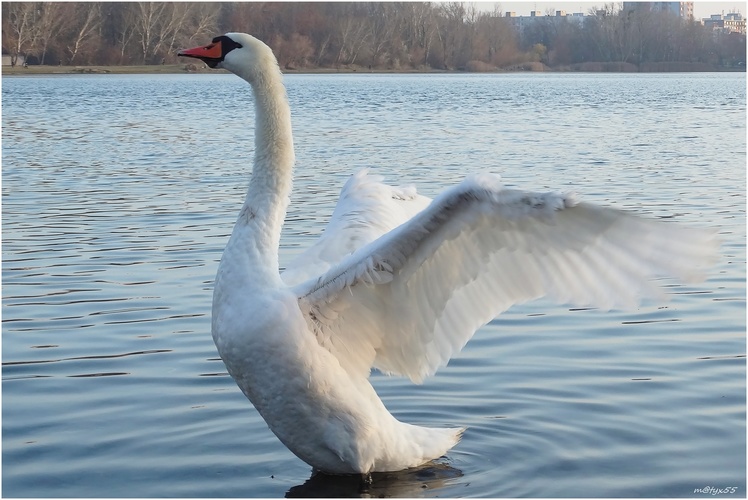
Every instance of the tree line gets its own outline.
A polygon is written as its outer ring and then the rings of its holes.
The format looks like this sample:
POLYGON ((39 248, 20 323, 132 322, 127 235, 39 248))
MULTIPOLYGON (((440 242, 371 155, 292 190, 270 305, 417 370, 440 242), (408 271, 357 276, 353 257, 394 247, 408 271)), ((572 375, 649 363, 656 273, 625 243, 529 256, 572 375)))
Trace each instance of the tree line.
POLYGON ((356 66, 393 70, 418 69, 452 69, 478 71, 532 64, 556 67, 588 63, 614 63, 640 65, 647 63, 698 63, 704 65, 745 67, 746 36, 733 34, 716 36, 698 23, 684 21, 672 15, 640 9, 626 12, 614 3, 590 10, 581 24, 549 13, 519 31, 499 10, 483 11, 468 3, 390 2, 68 2, 2 2, 2 49, 14 62, 22 55, 29 64, 102 65, 177 64, 177 49, 207 43, 214 35, 232 31, 248 32, 269 43, 283 68, 291 69, 356 66))

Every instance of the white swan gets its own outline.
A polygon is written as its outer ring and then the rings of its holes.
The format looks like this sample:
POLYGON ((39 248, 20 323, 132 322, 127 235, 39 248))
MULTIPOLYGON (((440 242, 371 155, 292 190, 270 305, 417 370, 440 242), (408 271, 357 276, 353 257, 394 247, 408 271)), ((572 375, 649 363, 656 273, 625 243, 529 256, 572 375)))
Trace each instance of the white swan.
POLYGON ((641 297, 662 294, 650 278, 662 274, 695 281, 712 261, 718 244, 713 232, 639 218, 617 210, 579 203, 570 195, 529 193, 503 188, 497 175, 472 175, 431 202, 411 189, 390 188, 361 171, 344 186, 341 199, 322 238, 280 276, 278 262, 279 240, 291 189, 294 156, 289 107, 276 58, 264 43, 246 34, 228 33, 205 46, 179 52, 183 56, 199 58, 212 67, 223 67, 250 82, 256 102, 255 160, 247 195, 221 260, 215 283, 212 316, 212 336, 228 371, 277 436, 294 454, 315 468, 329 473, 363 473, 402 470, 440 457, 459 441, 463 428, 425 428, 400 422, 389 413, 368 380, 371 367, 419 382, 449 360, 481 326, 512 305, 546 295, 560 302, 609 308, 635 305, 641 297))

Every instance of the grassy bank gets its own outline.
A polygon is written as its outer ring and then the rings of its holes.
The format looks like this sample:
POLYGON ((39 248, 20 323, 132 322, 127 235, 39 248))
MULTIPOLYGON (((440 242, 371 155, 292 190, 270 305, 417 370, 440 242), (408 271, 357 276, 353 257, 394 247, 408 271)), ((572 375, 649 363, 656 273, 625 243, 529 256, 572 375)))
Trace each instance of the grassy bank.
MULTIPOLYGON (((585 63, 556 67, 550 67, 538 62, 517 65, 505 68, 497 68, 486 65, 475 67, 468 65, 467 72, 537 72, 541 71, 564 72, 692 72, 745 71, 745 68, 733 69, 721 68, 701 63, 645 63, 638 66, 630 63, 585 63)), ((20 66, 2 66, 2 76, 23 75, 78 74, 170 74, 193 73, 208 73, 216 71, 205 67, 201 68, 193 64, 174 64, 170 65, 97 66, 61 66, 33 65, 25 68, 20 66)), ((442 73, 450 71, 429 68, 415 69, 411 68, 391 69, 351 66, 338 68, 313 68, 285 69, 284 73, 417 73, 442 73)), ((454 70, 461 72, 465 70, 454 70)))
POLYGON ((49 74, 159 74, 182 73, 186 72, 184 64, 176 64, 172 65, 147 65, 125 66, 60 66, 38 65, 31 65, 27 67, 17 66, 13 67, 7 66, 2 66, 2 75, 20 75, 49 74))
MULTIPOLYGON (((2 76, 24 75, 75 74, 171 74, 194 73, 211 73, 224 70, 215 70, 193 64, 175 64, 171 65, 144 65, 122 66, 61 66, 33 65, 26 68, 21 67, 2 66, 2 76)), ((406 68, 400 69, 370 68, 354 65, 337 68, 313 67, 283 69, 284 73, 320 74, 337 73, 353 73, 357 72, 366 73, 443 73, 448 71, 429 68, 406 68)))

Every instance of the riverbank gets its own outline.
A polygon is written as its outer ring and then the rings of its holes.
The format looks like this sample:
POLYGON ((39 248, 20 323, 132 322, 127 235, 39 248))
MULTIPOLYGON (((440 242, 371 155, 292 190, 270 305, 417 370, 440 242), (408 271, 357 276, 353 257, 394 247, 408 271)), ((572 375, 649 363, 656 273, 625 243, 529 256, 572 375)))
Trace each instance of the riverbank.
MULTIPOLYGON (((217 71, 223 72, 226 70, 216 70, 198 66, 194 64, 174 64, 170 65, 145 65, 123 66, 60 66, 32 65, 24 68, 19 66, 14 67, 2 66, 2 76, 33 75, 76 74, 172 74, 195 73, 213 73, 217 71)), ((429 68, 421 69, 406 68, 402 69, 381 69, 375 68, 371 69, 359 66, 347 66, 338 68, 321 68, 283 69, 283 73, 308 73, 315 74, 369 72, 374 73, 444 73, 449 71, 429 68)))
MULTIPOLYGON (((371 68, 360 66, 346 66, 338 68, 317 68, 283 69, 284 73, 305 73, 320 74, 343 73, 430 73, 465 72, 569 72, 607 72, 611 73, 630 72, 745 72, 745 67, 737 68, 724 68, 701 63, 645 63, 638 65, 627 63, 598 63, 592 62, 552 67, 539 62, 530 62, 503 68, 498 68, 486 65, 468 65, 466 69, 452 70, 440 70, 427 67, 391 69, 381 68, 371 68)), ((166 65, 100 66, 63 66, 33 65, 26 67, 18 66, 12 67, 2 66, 2 76, 72 74, 162 74, 207 73, 217 71, 191 64, 172 64, 166 65)))
POLYGON ((186 72, 184 64, 176 64, 172 65, 145 65, 123 66, 62 66, 40 65, 31 65, 26 67, 18 66, 13 67, 7 66, 2 66, 2 75, 31 75, 64 74, 159 74, 182 73, 186 72))

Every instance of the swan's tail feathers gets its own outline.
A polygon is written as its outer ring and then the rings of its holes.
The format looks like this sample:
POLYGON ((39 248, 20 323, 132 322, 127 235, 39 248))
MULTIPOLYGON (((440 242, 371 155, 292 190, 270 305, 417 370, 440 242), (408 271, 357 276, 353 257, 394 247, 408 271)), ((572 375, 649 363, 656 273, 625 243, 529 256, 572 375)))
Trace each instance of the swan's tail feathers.
POLYGON ((422 450, 422 458, 424 463, 442 457, 459 442, 466 428, 465 427, 455 428, 438 428, 416 427, 418 431, 417 441, 422 450))
POLYGON ((419 466, 442 457, 459 442, 465 428, 436 428, 424 427, 396 421, 396 425, 383 438, 390 441, 378 451, 382 453, 371 463, 365 463, 357 469, 364 472, 380 472, 397 471, 419 466))

